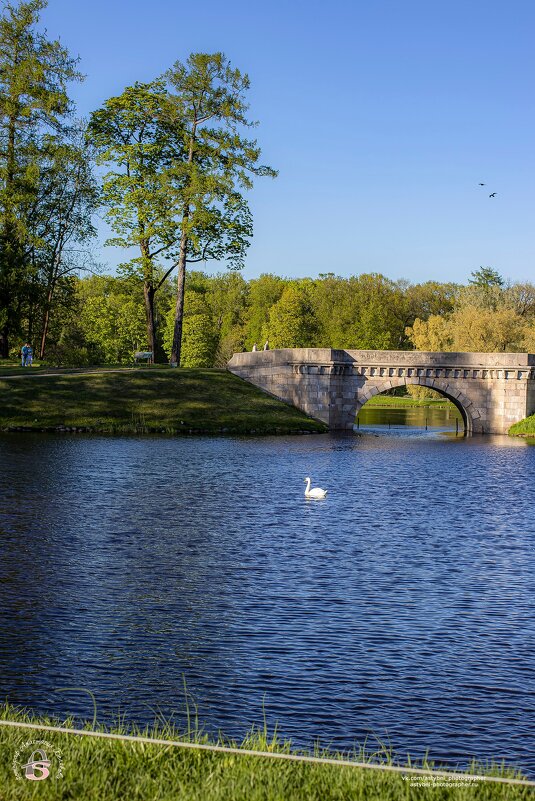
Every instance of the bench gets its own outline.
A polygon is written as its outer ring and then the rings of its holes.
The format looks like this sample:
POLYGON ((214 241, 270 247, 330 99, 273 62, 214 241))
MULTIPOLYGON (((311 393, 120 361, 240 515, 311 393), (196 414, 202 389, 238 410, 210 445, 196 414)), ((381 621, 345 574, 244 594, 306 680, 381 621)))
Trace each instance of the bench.
POLYGON ((153 352, 138 352, 134 353, 134 359, 136 363, 144 360, 148 362, 148 361, 152 361, 153 356, 153 352))

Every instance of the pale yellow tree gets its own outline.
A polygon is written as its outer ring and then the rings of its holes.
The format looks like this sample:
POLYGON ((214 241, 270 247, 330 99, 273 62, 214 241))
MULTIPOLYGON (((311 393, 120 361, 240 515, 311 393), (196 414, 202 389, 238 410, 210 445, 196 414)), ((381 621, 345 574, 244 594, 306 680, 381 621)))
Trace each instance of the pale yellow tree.
POLYGON ((527 339, 525 319, 518 314, 512 307, 503 307, 495 310, 474 305, 462 305, 449 316, 432 316, 426 321, 417 319, 412 327, 407 330, 407 334, 417 350, 428 351, 486 352, 517 352, 525 350, 527 339))
POLYGON ((525 322, 514 309, 505 307, 494 310, 471 306, 465 306, 454 312, 450 321, 454 350, 458 351, 493 352, 517 352, 523 350, 523 345, 525 322))
POLYGON ((426 321, 419 318, 415 320, 413 326, 406 328, 406 333, 416 349, 422 351, 449 351, 454 350, 450 320, 450 316, 431 315, 426 321))
POLYGON ((535 354, 535 321, 529 325, 525 327, 524 331, 523 350, 529 353, 535 354))

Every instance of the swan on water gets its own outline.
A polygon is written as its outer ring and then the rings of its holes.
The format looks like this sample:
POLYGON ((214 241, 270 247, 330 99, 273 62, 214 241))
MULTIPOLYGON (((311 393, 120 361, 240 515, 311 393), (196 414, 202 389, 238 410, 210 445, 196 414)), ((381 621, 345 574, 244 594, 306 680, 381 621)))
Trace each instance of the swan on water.
POLYGON ((304 481, 307 485, 305 492, 305 497, 309 498, 318 499, 324 499, 327 494, 327 490, 319 488, 310 489, 311 483, 311 479, 307 476, 304 481))

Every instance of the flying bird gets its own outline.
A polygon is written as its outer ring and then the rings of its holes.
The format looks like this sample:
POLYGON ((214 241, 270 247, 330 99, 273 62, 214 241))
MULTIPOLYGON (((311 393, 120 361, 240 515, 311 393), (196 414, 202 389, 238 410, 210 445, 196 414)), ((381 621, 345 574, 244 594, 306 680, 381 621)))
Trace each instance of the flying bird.
POLYGON ((490 194, 489 197, 492 198, 496 196, 497 194, 498 193, 494 192, 490 194))
POLYGON ((486 184, 481 182, 477 185, 481 186, 485 186, 486 184))

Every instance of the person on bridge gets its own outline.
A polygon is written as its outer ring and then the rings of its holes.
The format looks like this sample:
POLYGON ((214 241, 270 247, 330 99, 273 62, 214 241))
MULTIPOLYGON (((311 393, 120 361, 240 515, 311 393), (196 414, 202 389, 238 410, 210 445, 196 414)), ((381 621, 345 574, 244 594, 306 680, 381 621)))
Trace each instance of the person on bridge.
POLYGON ((257 343, 255 342, 252 349, 252 352, 257 352, 258 350, 257 343))
POLYGON ((263 350, 265 351, 269 350, 269 343, 267 340, 264 345, 263 350))

